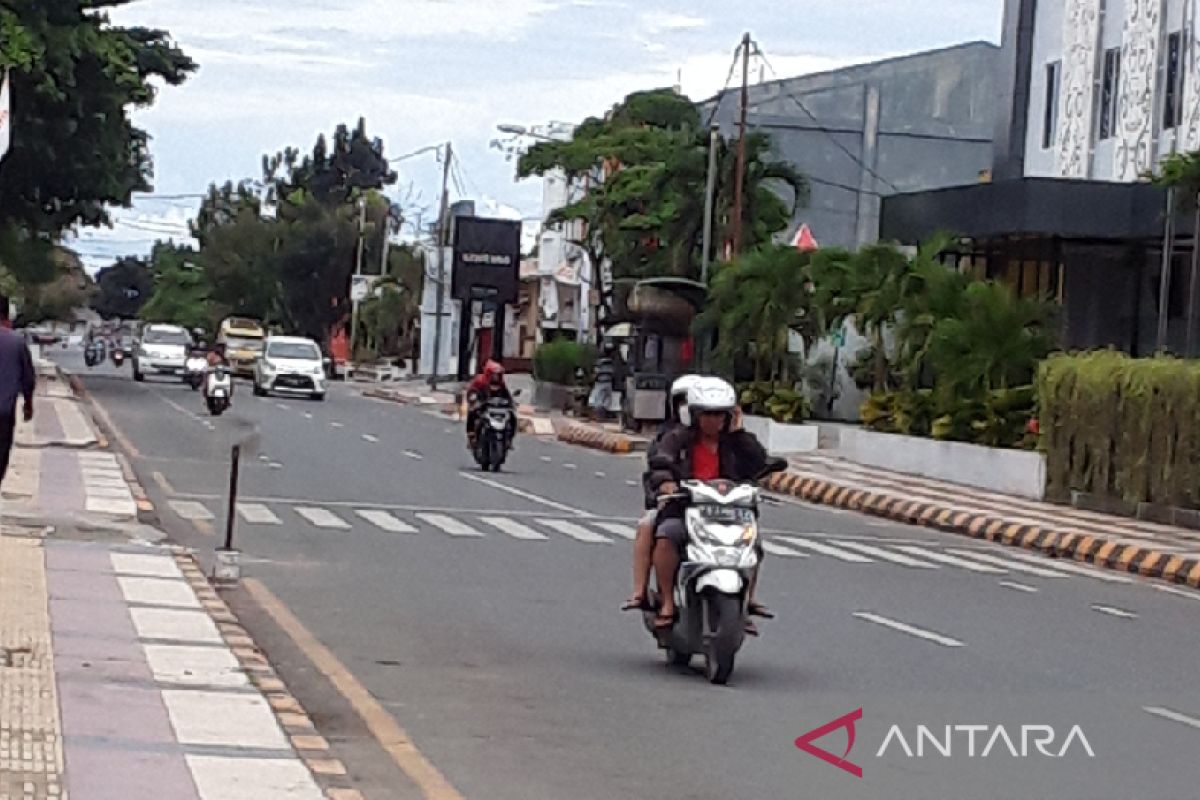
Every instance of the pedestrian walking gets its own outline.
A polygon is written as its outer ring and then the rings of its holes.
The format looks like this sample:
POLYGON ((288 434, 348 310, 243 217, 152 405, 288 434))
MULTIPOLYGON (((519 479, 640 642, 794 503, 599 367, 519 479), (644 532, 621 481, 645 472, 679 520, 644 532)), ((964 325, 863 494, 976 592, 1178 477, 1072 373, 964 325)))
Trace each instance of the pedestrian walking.
POLYGON ((29 348, 23 337, 12 331, 8 298, 0 293, 0 484, 2 484, 7 472, 15 434, 17 404, 18 398, 23 398, 23 417, 26 422, 33 420, 34 410, 33 399, 36 381, 36 376, 29 348))

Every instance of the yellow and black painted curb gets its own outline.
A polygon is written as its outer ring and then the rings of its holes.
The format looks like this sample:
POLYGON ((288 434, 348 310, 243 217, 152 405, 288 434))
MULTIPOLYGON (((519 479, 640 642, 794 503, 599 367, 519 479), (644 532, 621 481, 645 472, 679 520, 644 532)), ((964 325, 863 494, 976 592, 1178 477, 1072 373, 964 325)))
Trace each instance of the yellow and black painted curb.
POLYGON ((645 449, 645 441, 622 434, 605 431, 588 426, 567 422, 557 426, 556 434, 559 441, 612 453, 625 454, 640 450, 645 449))
POLYGON ((191 553, 177 547, 174 554, 178 565, 250 681, 264 696, 286 736, 329 800, 363 800, 362 793, 353 788, 344 763, 331 755, 328 741, 318 733, 312 720, 276 673, 264 655, 227 605, 220 597, 191 553))
POLYGON ((965 511, 926 501, 912 500, 788 472, 773 475, 763 483, 772 491, 814 503, 832 506, 888 519, 900 523, 918 525, 1047 554, 1054 557, 1088 563, 1101 567, 1200 588, 1200 558, 1182 556, 1156 549, 1152 546, 1124 543, 1101 535, 1018 522, 988 513, 965 511))

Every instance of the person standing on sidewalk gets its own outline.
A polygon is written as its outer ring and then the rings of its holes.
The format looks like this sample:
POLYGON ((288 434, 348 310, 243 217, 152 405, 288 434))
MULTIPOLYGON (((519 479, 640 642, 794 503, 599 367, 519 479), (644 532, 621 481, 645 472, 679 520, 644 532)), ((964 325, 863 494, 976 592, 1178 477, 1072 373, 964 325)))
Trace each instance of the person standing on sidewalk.
POLYGON ((36 376, 30 351, 23 337, 12 331, 12 326, 9 314, 9 299, 0 293, 0 484, 5 479, 15 435, 17 399, 23 397, 23 418, 27 423, 33 419, 34 412, 33 399, 36 382, 36 376))

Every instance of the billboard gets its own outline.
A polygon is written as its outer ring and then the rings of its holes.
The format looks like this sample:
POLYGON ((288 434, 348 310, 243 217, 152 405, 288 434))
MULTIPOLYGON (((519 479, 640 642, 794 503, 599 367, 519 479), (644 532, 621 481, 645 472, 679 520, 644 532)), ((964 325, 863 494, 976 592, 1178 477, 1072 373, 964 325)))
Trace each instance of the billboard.
POLYGON ((521 225, 519 221, 473 217, 459 217, 454 219, 453 245, 452 294, 457 299, 494 299, 500 303, 515 303, 518 297, 521 237, 521 225))

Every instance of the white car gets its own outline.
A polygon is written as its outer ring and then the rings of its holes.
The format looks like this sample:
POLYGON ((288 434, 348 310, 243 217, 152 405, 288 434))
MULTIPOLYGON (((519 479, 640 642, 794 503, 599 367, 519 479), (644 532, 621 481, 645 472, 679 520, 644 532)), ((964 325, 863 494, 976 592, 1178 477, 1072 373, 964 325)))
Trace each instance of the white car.
POLYGON ((133 374, 135 381, 141 382, 150 373, 183 376, 188 352, 192 344, 192 336, 183 328, 178 326, 157 324, 145 326, 133 354, 133 374))
POLYGON ((267 339, 262 355, 254 365, 253 389, 256 396, 265 396, 273 392, 287 392, 305 394, 315 400, 324 400, 328 388, 323 355, 317 344, 308 338, 272 336, 267 339))

